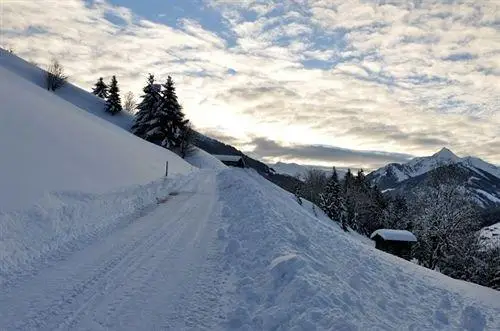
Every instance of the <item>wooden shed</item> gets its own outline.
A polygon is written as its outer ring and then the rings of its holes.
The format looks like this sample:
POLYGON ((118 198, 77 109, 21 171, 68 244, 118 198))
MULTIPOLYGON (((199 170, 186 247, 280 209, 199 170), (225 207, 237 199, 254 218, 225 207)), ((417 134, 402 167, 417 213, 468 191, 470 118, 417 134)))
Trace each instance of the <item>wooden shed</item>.
POLYGON ((244 158, 240 155, 212 155, 221 161, 224 164, 228 166, 235 167, 245 168, 246 164, 244 158))
POLYGON ((370 238, 375 241, 375 246, 376 248, 386 252, 406 259, 410 259, 411 247, 413 243, 417 242, 417 239, 414 234, 409 231, 405 230, 383 229, 379 229, 372 233, 370 238))

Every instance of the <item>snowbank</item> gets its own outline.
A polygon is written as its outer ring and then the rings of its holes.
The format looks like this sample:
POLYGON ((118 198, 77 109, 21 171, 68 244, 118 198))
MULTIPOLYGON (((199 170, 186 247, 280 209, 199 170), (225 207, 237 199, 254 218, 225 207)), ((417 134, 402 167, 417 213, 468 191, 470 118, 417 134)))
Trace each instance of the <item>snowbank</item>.
POLYGON ((2 158, 0 165, 0 210, 11 210, 31 205, 48 192, 59 191, 75 191, 93 193, 102 193, 131 185, 144 184, 162 177, 165 171, 165 162, 169 161, 169 170, 171 174, 187 173, 194 168, 170 151, 149 143, 110 123, 76 107, 50 92, 35 85, 0 66, 0 99, 2 103, 0 110, 0 154, 2 158))
POLYGON ((195 171, 191 175, 167 179, 161 179, 151 183, 105 194, 88 194, 73 192, 47 194, 37 204, 26 210, 0 214, 0 286, 4 275, 23 274, 29 271, 31 267, 36 266, 53 255, 62 256, 65 250, 76 245, 84 243, 94 237, 103 236, 108 231, 112 231, 118 226, 125 226, 143 216, 156 207, 161 202, 167 200, 171 192, 175 194, 185 186, 196 175, 195 171))
POLYGON ((192 165, 198 168, 203 169, 222 170, 227 168, 222 162, 210 154, 196 147, 193 153, 185 158, 186 161, 192 165))
POLYGON ((376 250, 360 243, 333 223, 314 218, 294 200, 293 196, 277 189, 271 189, 244 170, 228 169, 218 174, 223 227, 219 231, 224 234, 219 237, 224 265, 230 280, 226 295, 229 299, 231 309, 228 313, 227 328, 251 330, 432 330, 436 329, 455 330, 497 330, 500 326, 500 292, 453 279, 376 250))

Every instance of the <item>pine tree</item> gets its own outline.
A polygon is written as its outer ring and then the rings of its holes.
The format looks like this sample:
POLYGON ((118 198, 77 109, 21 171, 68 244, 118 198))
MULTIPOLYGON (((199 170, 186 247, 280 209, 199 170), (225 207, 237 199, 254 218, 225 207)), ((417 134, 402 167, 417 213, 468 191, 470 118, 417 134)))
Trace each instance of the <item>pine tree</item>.
POLYGON ((409 218, 409 212, 407 203, 404 197, 398 195, 398 196, 389 201, 387 209, 387 216, 384 223, 384 227, 394 229, 400 229, 412 231, 412 224, 409 218))
POLYGON ((350 169, 349 168, 344 178, 343 189, 345 205, 345 221, 346 225, 356 230, 358 229, 357 221, 356 208, 355 185, 355 179, 350 169))
POLYGON ((297 184, 295 188, 295 192, 294 194, 296 199, 299 204, 300 205, 304 204, 303 203, 301 196, 301 190, 300 185, 297 184))
POLYGON ((333 220, 343 224, 343 222, 345 211, 345 205, 343 200, 341 187, 338 180, 338 176, 335 168, 333 168, 332 174, 328 181, 326 186, 324 192, 320 194, 320 208, 325 212, 327 216, 333 220))
POLYGON ((152 129, 152 124, 154 119, 156 115, 156 111, 159 104, 160 98, 159 92, 157 88, 156 88, 154 75, 149 74, 147 85, 143 89, 144 94, 141 96, 142 100, 137 107, 138 111, 135 116, 135 120, 134 124, 131 129, 132 133, 146 140, 151 141, 150 137, 146 134, 152 129))
POLYGON ((345 175, 344 180, 344 193, 347 194, 350 189, 351 191, 354 185, 354 177, 350 169, 349 168, 345 175))
POLYGON ((170 149, 176 149, 180 147, 182 143, 182 134, 187 128, 188 120, 184 119, 185 116, 182 110, 182 108, 178 101, 173 80, 169 75, 167 81, 163 86, 164 89, 162 95, 162 105, 160 108, 160 112, 164 112, 168 121, 168 125, 166 127, 166 133, 161 145, 170 149))
POLYGON ((106 104, 106 111, 114 115, 122 111, 121 99, 120 99, 118 83, 117 82, 116 76, 113 76, 110 85, 109 89, 109 93, 106 104))
POLYGON ((366 177, 363 169, 359 169, 357 175, 355 179, 355 183, 358 187, 362 189, 366 189, 368 185, 367 184, 366 177))
POLYGON ((163 90, 161 92, 161 99, 155 112, 154 119, 149 122, 151 125, 150 129, 146 132, 146 139, 166 148, 177 151, 181 148, 183 133, 187 128, 188 120, 184 119, 185 116, 178 101, 173 80, 169 75, 167 81, 163 86, 163 90))
POLYGON ((104 82, 102 77, 100 77, 93 90, 92 93, 97 96, 101 98, 106 100, 108 97, 108 87, 106 83, 104 82))

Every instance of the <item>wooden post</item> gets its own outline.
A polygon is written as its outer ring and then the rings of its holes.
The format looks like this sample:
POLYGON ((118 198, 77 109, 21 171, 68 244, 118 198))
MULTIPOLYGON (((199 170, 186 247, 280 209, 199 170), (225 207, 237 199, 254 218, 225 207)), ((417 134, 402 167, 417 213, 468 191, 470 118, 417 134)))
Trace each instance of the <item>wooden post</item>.
POLYGON ((165 177, 168 177, 168 161, 166 161, 165 172, 165 177))

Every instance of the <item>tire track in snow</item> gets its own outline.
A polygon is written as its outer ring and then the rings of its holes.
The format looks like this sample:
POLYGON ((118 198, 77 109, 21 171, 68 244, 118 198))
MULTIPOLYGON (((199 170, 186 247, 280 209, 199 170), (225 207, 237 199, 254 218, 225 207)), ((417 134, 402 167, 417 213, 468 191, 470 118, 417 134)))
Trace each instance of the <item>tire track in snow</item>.
MULTIPOLYGON (((64 306, 70 306, 84 297, 91 297, 84 301, 89 301, 93 296, 97 294, 97 288, 102 287, 99 285, 109 281, 112 272, 129 263, 135 258, 139 258, 133 254, 135 254, 142 249, 146 249, 154 245, 156 241, 160 240, 168 234, 160 229, 155 228, 147 237, 138 239, 126 247, 121 248, 121 253, 108 261, 103 265, 97 267, 97 272, 85 280, 77 284, 70 290, 63 294, 62 297, 55 301, 47 307, 31 316, 27 317, 23 324, 16 326, 22 329, 34 327, 39 328, 44 327, 48 324, 50 325, 50 319, 61 316, 53 314, 64 311, 64 306)), ((85 308, 85 302, 81 304, 76 313, 85 308)), ((173 224, 169 223, 169 225, 175 225, 181 220, 180 216, 173 224)), ((71 318, 71 316, 64 318, 66 319, 71 318)), ((74 315, 74 312, 69 313, 74 315)))
POLYGON ((193 193, 183 194, 174 197, 152 212, 128 226, 105 238, 113 241, 116 236, 124 235, 128 241, 118 242, 118 246, 106 247, 106 241, 102 241, 95 246, 103 246, 112 252, 108 255, 104 254, 104 258, 95 253, 98 248, 88 247, 69 257, 68 263, 59 269, 39 273, 31 283, 29 279, 27 284, 19 284, 13 288, 9 288, 7 295, 0 295, 0 302, 4 308, 0 308, 0 327, 20 329, 73 329, 80 321, 80 317, 104 299, 109 290, 120 290, 120 284, 131 284, 136 287, 141 286, 148 276, 139 274, 131 283, 127 278, 137 270, 143 272, 148 269, 148 263, 152 271, 162 267, 159 263, 164 261, 176 249, 176 245, 193 234, 197 237, 205 228, 195 223, 201 213, 207 218, 211 215, 212 201, 203 207, 203 198, 195 198, 203 189, 214 187, 212 179, 207 175, 203 182, 194 179, 195 186, 191 184, 193 193), (36 290, 38 278, 47 280, 52 278, 56 281, 41 290, 36 290), (24 315, 22 322, 15 318, 15 309, 28 310, 24 315), (12 310, 5 309, 7 305, 17 294, 21 294, 12 310), (77 279, 67 289, 64 278, 76 275, 77 279), (164 259, 151 259, 151 253, 161 249, 164 259), (88 254, 94 254, 94 258, 79 264, 77 259, 88 254), (192 216, 191 222, 186 222, 192 212, 199 213, 192 216), (135 230, 143 231, 139 236, 135 236, 135 230), (71 272, 73 266, 79 271, 71 272), (93 264, 96 258, 98 264, 93 264), (60 286, 57 281, 63 282, 60 286), (34 294, 30 289, 34 288, 34 294), (80 270, 84 276, 80 275, 80 270))

